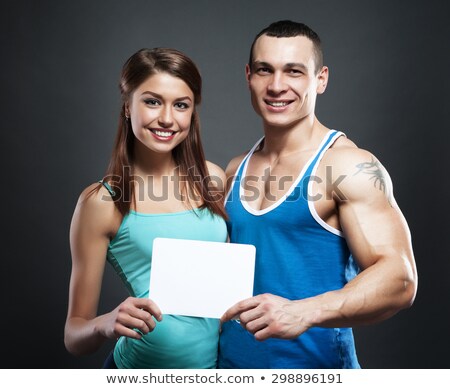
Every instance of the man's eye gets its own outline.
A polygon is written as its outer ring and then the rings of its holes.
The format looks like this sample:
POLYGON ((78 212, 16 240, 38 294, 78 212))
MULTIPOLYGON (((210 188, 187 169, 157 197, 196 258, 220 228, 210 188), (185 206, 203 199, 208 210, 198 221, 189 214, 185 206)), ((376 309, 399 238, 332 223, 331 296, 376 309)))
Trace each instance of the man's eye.
POLYGON ((303 74, 304 73, 300 70, 296 69, 291 69, 290 68, 289 73, 297 75, 303 74))
POLYGON ((261 67, 256 69, 257 73, 263 74, 270 73, 270 69, 266 67, 261 67))

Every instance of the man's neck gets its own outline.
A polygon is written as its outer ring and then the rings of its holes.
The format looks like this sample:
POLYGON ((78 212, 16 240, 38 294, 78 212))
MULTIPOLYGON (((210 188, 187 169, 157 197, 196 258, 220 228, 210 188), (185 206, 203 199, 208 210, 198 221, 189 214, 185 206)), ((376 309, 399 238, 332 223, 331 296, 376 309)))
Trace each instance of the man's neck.
POLYGON ((311 119, 303 121, 290 128, 286 127, 278 127, 266 125, 264 127, 265 136, 263 150, 264 153, 280 157, 295 152, 317 147, 316 143, 321 140, 328 129, 319 122, 314 115, 311 119))

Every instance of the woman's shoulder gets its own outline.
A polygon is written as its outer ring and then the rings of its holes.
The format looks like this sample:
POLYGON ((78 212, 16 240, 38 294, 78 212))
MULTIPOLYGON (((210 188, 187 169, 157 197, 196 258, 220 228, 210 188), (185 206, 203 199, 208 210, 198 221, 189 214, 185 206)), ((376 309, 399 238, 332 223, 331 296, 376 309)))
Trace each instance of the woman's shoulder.
POLYGON ((226 176, 224 170, 219 166, 209 161, 206 161, 208 172, 210 178, 218 187, 223 189, 225 186, 226 180, 226 176))
POLYGON ((103 230, 109 233, 114 231, 117 224, 120 224, 121 216, 115 205, 110 193, 104 185, 100 183, 92 183, 83 190, 79 196, 75 211, 76 218, 84 224, 94 225, 103 230))
POLYGON ((86 207, 101 208, 105 210, 109 208, 114 207, 114 202, 108 189, 100 182, 96 182, 89 185, 85 188, 83 190, 79 196, 78 201, 79 204, 86 207))

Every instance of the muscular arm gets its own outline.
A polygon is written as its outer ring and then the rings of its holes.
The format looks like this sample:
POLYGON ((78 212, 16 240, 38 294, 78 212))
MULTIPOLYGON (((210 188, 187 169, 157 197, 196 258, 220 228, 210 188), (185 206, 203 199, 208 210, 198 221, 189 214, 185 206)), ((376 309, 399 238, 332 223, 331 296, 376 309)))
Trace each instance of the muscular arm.
POLYGON ((68 314, 66 320, 64 340, 67 350, 76 355, 94 353, 107 338, 114 339, 119 336, 124 335, 136 338, 141 336, 131 328, 139 328, 145 333, 153 329, 155 325, 151 317, 151 311, 159 318, 160 312, 154 303, 149 300, 129 298, 113 311, 103 315, 97 316, 97 310, 100 294, 107 249, 110 238, 117 229, 121 218, 112 201, 105 200, 110 198, 108 192, 102 187, 98 193, 88 196, 94 185, 85 190, 80 197, 73 216, 70 232, 70 242, 72 258, 72 270, 70 282, 68 314))
POLYGON ((389 176, 380 163, 369 169, 370 163, 376 162, 372 155, 362 150, 355 149, 339 159, 333 165, 337 174, 346 176, 339 188, 346 198, 335 198, 340 223, 352 254, 361 268, 360 274, 340 290, 328 292, 308 299, 293 301, 269 294, 257 296, 243 301, 228 310, 221 319, 225 321, 239 315, 242 325, 261 341, 270 337, 287 338, 295 338, 311 327, 348 327, 372 323, 386 319, 402 309, 411 305, 414 299, 417 286, 417 277, 408 226, 394 200, 389 176))
POLYGON ((405 220, 394 199, 391 180, 383 166, 368 152, 361 150, 354 150, 347 158, 340 158, 336 167, 338 173, 346 175, 341 187, 345 199, 336 199, 341 227, 353 256, 361 268, 360 274, 347 284, 342 290, 328 293, 318 298, 318 310, 313 325, 328 326, 352 326, 377 322, 386 319, 402 309, 410 306, 414 299, 417 286, 417 276, 409 229, 405 220))

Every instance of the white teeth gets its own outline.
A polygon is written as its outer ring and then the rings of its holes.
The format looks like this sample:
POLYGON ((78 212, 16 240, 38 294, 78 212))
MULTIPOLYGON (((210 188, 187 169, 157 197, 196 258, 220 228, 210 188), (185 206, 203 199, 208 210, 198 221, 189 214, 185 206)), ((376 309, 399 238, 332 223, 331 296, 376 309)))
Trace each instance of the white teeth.
POLYGON ((267 103, 272 106, 277 107, 282 107, 288 105, 288 103, 286 102, 277 102, 271 101, 273 102, 268 101, 267 103))
POLYGON ((162 131, 154 130, 153 132, 157 135, 161 137, 169 137, 173 135, 173 132, 171 131, 162 131))

